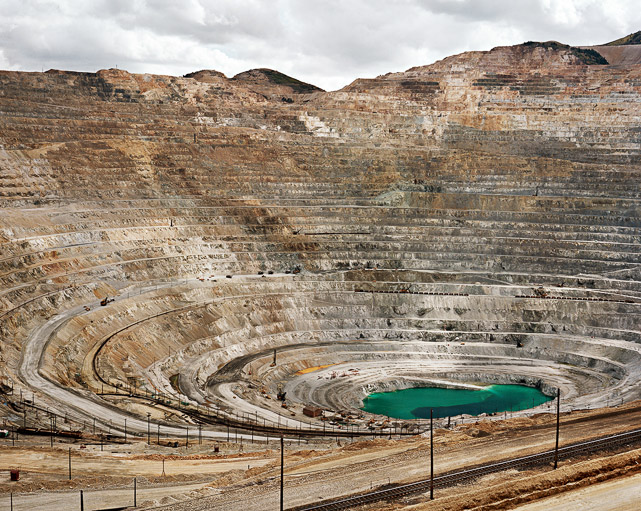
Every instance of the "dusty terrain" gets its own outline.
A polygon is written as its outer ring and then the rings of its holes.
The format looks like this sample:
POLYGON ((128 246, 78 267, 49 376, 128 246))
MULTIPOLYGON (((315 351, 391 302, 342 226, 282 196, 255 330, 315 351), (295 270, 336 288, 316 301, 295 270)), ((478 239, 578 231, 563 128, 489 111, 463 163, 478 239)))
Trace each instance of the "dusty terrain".
MULTIPOLYGON (((278 500, 279 455, 275 450, 238 453, 239 445, 216 444, 224 451, 214 456, 212 443, 178 451, 141 443, 128 445, 109 446, 102 452, 96 444, 81 450, 77 444, 72 445, 72 481, 68 480, 68 449, 61 445, 52 451, 45 445, 30 447, 3 446, 0 450, 0 464, 21 469, 21 481, 17 483, 3 482, 0 491, 14 493, 15 502, 29 503, 33 510, 46 501, 48 495, 62 501, 74 502, 81 488, 117 505, 131 493, 132 479, 137 476, 146 508, 151 509, 160 504, 176 510, 221 509, 255 509, 278 500), (166 489, 169 484, 173 488, 170 501, 166 489), (163 458, 165 462, 165 476, 161 475, 163 458)), ((393 483, 407 482, 427 477, 429 464, 429 441, 423 437, 412 437, 401 440, 378 439, 349 443, 339 448, 323 445, 312 446, 288 443, 286 460, 286 507, 312 503, 320 499, 359 492, 393 483)), ((506 457, 519 456, 551 448, 554 443, 554 415, 541 413, 530 418, 516 418, 503 421, 475 421, 451 430, 437 430, 435 434, 435 466, 436 474, 506 457)), ((551 474, 548 468, 490 476, 463 488, 467 506, 478 488, 490 485, 494 488, 478 506, 484 509, 495 501, 505 501, 511 494, 510 507, 546 495, 576 490, 599 481, 636 473, 641 456, 638 450, 613 456, 596 455, 592 460, 579 459, 563 461, 560 470, 551 474), (531 487, 539 488, 539 493, 524 490, 531 487)), ((563 415, 561 444, 592 438, 596 433, 614 433, 635 427, 641 419, 639 403, 605 411, 577 412, 563 415)), ((436 503, 444 509, 458 509, 460 488, 439 490, 436 503)), ((420 506, 421 495, 393 505, 392 509, 407 505, 420 506)), ((387 509, 383 503, 372 509, 387 509)))
POLYGON ((641 474, 630 476, 601 483, 595 483, 586 487, 554 497, 546 498, 534 503, 516 507, 520 511, 559 511, 572 508, 588 511, 633 511, 639 508, 639 497, 641 490, 641 474))

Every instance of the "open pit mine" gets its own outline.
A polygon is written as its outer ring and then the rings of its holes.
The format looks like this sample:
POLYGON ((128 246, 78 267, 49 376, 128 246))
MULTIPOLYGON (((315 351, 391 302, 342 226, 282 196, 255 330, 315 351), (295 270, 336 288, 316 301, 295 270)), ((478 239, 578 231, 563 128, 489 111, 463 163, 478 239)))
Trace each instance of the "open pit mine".
MULTIPOLYGON (((567 418, 581 410, 637 410, 633 402, 641 396, 641 46, 625 42, 613 46, 578 48, 555 43, 530 43, 456 55, 433 64, 355 82, 332 93, 271 70, 255 69, 230 78, 207 69, 180 77, 132 74, 118 68, 89 73, 52 70, 42 73, 0 71, 0 377, 6 448, 36 438, 71 446, 131 442, 174 445, 244 446, 246 450, 277 449, 278 439, 323 449, 327 442, 389 441, 389 446, 428 441, 429 418, 395 419, 362 411, 363 400, 372 393, 420 387, 472 388, 510 383, 534 387, 552 399, 560 389, 562 414, 567 418)), ((371 488, 368 478, 363 487, 327 486, 284 497, 288 507, 302 506, 371 488)), ((515 413, 484 413, 484 422, 494 424, 544 415, 555 421, 555 400, 515 413)), ((479 426, 481 418, 463 415, 435 421, 444 436, 466 422, 479 426)), ((204 509, 254 509, 247 504, 226 504, 221 494, 204 509)), ((422 450, 423 469, 396 477, 427 477, 427 451, 422 450)), ((492 450, 497 459, 509 457, 496 438, 492 450)), ((592 436, 611 433, 606 424, 592 427, 592 436)), ((189 499, 170 509, 201 509, 189 499)), ((254 499, 263 511, 275 494, 254 499)))

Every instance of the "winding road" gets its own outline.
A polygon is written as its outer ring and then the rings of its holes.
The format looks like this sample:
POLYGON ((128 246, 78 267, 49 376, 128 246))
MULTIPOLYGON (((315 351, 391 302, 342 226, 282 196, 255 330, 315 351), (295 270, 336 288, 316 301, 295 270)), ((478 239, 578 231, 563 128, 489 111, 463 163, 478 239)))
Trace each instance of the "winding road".
MULTIPOLYGON (((79 416, 89 421, 95 418, 97 423, 105 429, 109 427, 115 430, 121 430, 119 424, 123 424, 126 418, 128 431, 142 433, 147 432, 148 423, 104 402, 91 392, 68 388, 58 385, 41 375, 40 370, 46 346, 53 335, 69 321, 74 318, 88 313, 84 307, 88 306, 91 310, 101 305, 97 301, 71 308, 54 316, 41 326, 30 334, 23 346, 18 373, 23 382, 45 395, 55 403, 63 403, 66 410, 71 409, 79 416)), ((163 425, 164 434, 177 437, 185 436, 185 428, 163 425)), ((228 438, 226 433, 202 429, 202 436, 209 439, 222 440, 228 438)), ((152 286, 148 288, 141 288, 137 291, 143 293, 159 287, 152 286)), ((64 410, 57 410, 64 415, 64 410)))

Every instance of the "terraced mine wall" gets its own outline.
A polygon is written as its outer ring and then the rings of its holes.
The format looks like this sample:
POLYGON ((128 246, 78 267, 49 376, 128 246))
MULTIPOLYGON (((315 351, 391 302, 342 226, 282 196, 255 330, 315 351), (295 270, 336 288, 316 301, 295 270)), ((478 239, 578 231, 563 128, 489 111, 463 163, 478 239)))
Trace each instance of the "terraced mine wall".
POLYGON ((640 276, 641 67, 586 64, 568 49, 523 45, 458 55, 425 67, 354 82, 340 91, 326 92, 259 69, 230 79, 212 70, 181 77, 134 75, 125 71, 20 73, 0 71, 0 328, 3 383, 37 394, 53 408, 83 414, 90 399, 93 413, 107 421, 116 406, 131 411, 130 396, 175 399, 153 419, 175 425, 187 419, 174 406, 211 408, 218 413, 281 423, 277 389, 287 391, 289 421, 303 420, 302 407, 311 403, 329 411, 355 410, 368 392, 419 385, 522 382, 552 392, 560 386, 567 406, 589 406, 640 398, 639 342, 640 276), (130 397, 104 396, 105 384, 112 394, 127 388, 130 397))

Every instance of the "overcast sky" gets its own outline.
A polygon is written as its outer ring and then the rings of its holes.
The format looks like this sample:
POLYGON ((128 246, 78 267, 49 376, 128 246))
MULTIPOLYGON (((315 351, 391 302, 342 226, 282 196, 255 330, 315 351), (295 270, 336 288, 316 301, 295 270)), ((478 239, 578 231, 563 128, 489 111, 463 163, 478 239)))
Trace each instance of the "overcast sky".
POLYGON ((117 67, 131 72, 181 75, 202 69, 215 69, 231 77, 239 72, 258 67, 272 68, 329 90, 339 89, 358 77, 370 77, 431 63, 447 56, 469 50, 487 50, 495 46, 516 44, 530 40, 540 41, 555 40, 574 45, 590 45, 608 42, 641 29, 641 10, 639 0, 130 0, 0 0, 0 69, 35 71, 54 69, 89 71, 117 67))

